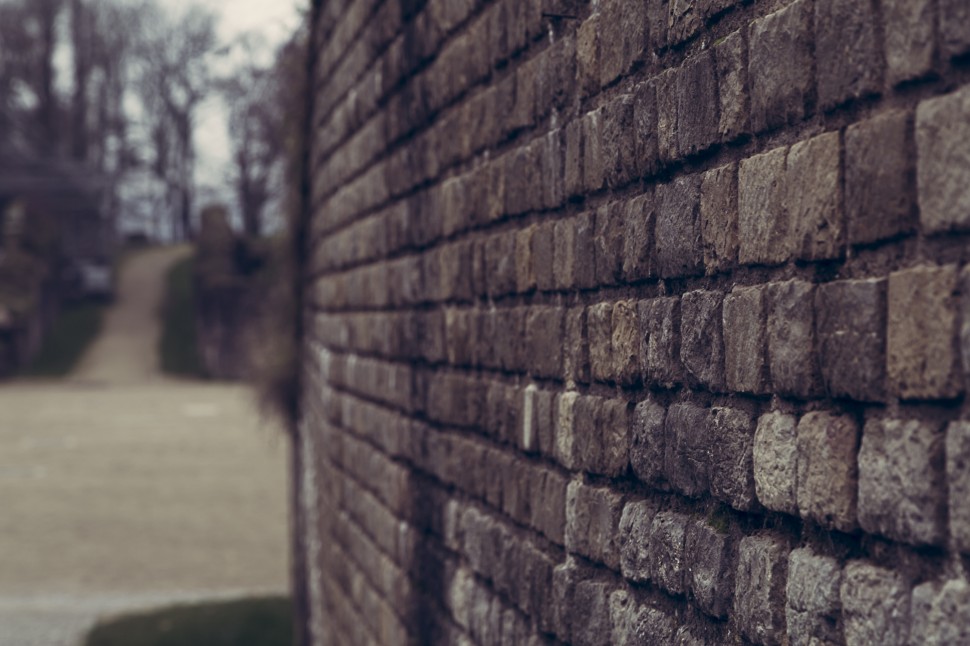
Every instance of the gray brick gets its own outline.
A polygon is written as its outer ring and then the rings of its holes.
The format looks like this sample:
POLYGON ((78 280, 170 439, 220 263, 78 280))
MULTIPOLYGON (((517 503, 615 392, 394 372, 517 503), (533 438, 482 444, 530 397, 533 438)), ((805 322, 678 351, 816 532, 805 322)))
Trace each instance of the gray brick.
POLYGON ((711 492, 715 498, 725 502, 735 509, 749 511, 756 506, 755 484, 753 477, 753 450, 754 422, 748 413, 738 409, 723 407, 713 407, 710 412, 708 428, 712 449, 712 457, 710 465, 711 492), (712 458, 714 449, 717 453, 717 459, 712 458))
POLYGON ((800 419, 797 429, 797 504, 802 517, 814 521, 827 528, 849 532, 856 528, 856 496, 858 476, 856 457, 859 434, 858 425, 852 417, 816 411, 808 413, 800 419))
POLYGON ((888 646, 906 646, 909 621, 909 584, 899 573, 861 561, 852 561, 844 567, 840 593, 845 641, 848 646, 867 646, 873 644, 884 644, 888 646))
POLYGON ((635 301, 619 301, 614 304, 612 311, 612 341, 611 346, 612 372, 614 380, 621 385, 630 386, 638 382, 640 378, 639 369, 639 359, 640 341, 639 318, 635 301))
POLYGON ((827 110, 849 100, 861 97, 880 90, 882 77, 882 57, 879 52, 876 31, 877 20, 870 2, 844 2, 840 0, 816 0, 816 51, 818 70, 818 96, 821 107, 827 110))
POLYGON ((656 216, 652 195, 641 195, 626 203, 626 209, 623 215, 624 226, 623 237, 623 279, 627 281, 636 281, 652 277, 655 273, 653 252, 654 248, 654 231, 656 216))
POLYGON ((789 149, 786 165, 786 202, 789 220, 793 227, 793 240, 796 257, 806 260, 820 260, 838 258, 843 254, 844 240, 844 227, 842 207, 842 182, 840 166, 840 136, 838 132, 830 132, 796 144, 789 149))
POLYGON ((515 232, 515 257, 516 289, 519 293, 527 292, 536 288, 535 263, 533 257, 533 239, 536 229, 536 224, 515 232))
POLYGON ((954 346, 957 329, 955 302, 957 283, 957 268, 954 264, 941 267, 923 266, 892 273, 889 278, 888 291, 887 366, 889 383, 894 393, 903 398, 929 399, 955 397, 962 391, 958 356, 954 346))
POLYGON ((658 108, 657 104, 656 85, 654 81, 646 81, 637 85, 634 90, 634 129, 633 133, 638 175, 649 175, 656 171, 659 161, 658 108))
POLYGON ((555 289, 554 258, 555 249, 554 236, 555 223, 549 222, 538 225, 532 237, 532 256, 537 288, 541 291, 550 291, 555 289))
POLYGON ((567 124, 565 128, 564 186, 565 197, 577 195, 583 192, 583 119, 577 118, 567 124))
POLYGON ((650 577, 650 536, 653 520, 657 510, 657 506, 654 502, 647 500, 628 502, 623 509, 619 527, 619 542, 621 571, 624 577, 635 582, 647 582, 650 577))
MULTIPOLYGON (((922 77, 933 70, 935 42, 934 35, 935 6, 931 0, 884 0, 882 13, 885 32, 885 42, 888 80, 894 84, 922 77)), ((970 21, 970 13, 965 17, 970 21)))
POLYGON ((576 410, 579 397, 578 393, 571 391, 562 393, 556 397, 553 410, 554 422, 554 457, 558 463, 570 470, 579 469, 579 463, 575 438, 576 416, 576 410))
POLYGON ((562 373, 563 318, 565 314, 561 308, 551 307, 534 307, 527 310, 525 325, 526 342, 528 346, 527 351, 527 364, 531 375, 542 378, 558 378, 562 373))
POLYGON ((870 243, 912 231, 916 223, 915 200, 915 166, 912 155, 908 153, 909 117, 904 111, 890 111, 848 127, 845 136, 845 192, 848 238, 850 243, 870 243))
POLYGON ((943 523, 945 511, 943 463, 944 459, 944 434, 938 424, 913 420, 888 420, 870 419, 865 426, 858 459, 859 471, 858 504, 859 523, 865 531, 916 545, 940 545, 943 541, 945 530, 943 523))
POLYGON ((945 448, 946 461, 947 497, 949 508, 950 540, 953 547, 964 552, 970 552, 970 423, 961 421, 949 423, 946 433, 945 448))
POLYGON ((557 289, 589 288, 595 286, 595 265, 587 260, 593 257, 593 247, 594 235, 592 214, 587 213, 569 219, 556 221, 554 232, 554 272, 557 289))
POLYGON ((666 644, 672 642, 678 621, 676 615, 661 607, 656 607, 649 601, 640 603, 631 591, 621 589, 613 592, 611 600, 612 633, 610 637, 611 646, 634 646, 646 643, 666 644))
POLYGON ((912 592, 910 643, 937 646, 970 643, 970 584, 961 579, 951 579, 944 583, 928 582, 915 587, 912 592))
POLYGON ((691 155, 704 151, 718 141, 718 92, 713 51, 705 50, 684 62, 677 74, 676 90, 677 96, 677 124, 678 149, 681 155, 691 155))
POLYGON ((921 102, 917 110, 916 125, 916 137, 918 156, 918 170, 917 174, 920 221, 923 228, 928 234, 951 230, 970 230, 970 193, 966 189, 970 176, 970 147, 963 145, 970 137, 970 86, 956 92, 921 102))
POLYGON ((797 511, 796 503, 797 461, 796 420, 794 416, 776 411, 762 415, 759 419, 754 439, 753 452, 753 470, 757 497, 761 504, 770 510, 793 514, 797 511))
POLYGON ((619 524, 623 508, 623 496, 604 487, 596 487, 585 484, 581 480, 575 479, 568 484, 566 504, 566 529, 565 540, 568 551, 605 564, 614 569, 619 569, 619 524))
POLYGON ((711 438, 708 432, 708 410, 689 403, 670 405, 665 420, 664 462, 667 479, 673 488, 686 496, 695 497, 707 494, 710 486, 711 438))
POLYGON ((605 108, 600 108, 586 114, 582 119, 583 129, 583 188, 585 192, 594 192, 604 187, 607 177, 607 165, 613 161, 607 156, 607 151, 604 145, 605 123, 605 108))
POLYGON ((586 315, 585 308, 578 306, 568 310, 565 319, 565 343, 563 351, 563 376, 566 383, 585 383, 589 381, 590 377, 589 354, 586 315))
POLYGON ((677 69, 672 68, 666 70, 656 77, 654 84, 656 96, 657 115, 658 155, 660 163, 668 163, 678 160, 680 155, 677 146, 677 98, 676 89, 677 69))
POLYGON ((766 286, 767 332, 769 367, 773 389, 780 394, 808 398, 821 394, 822 384, 817 359, 815 334, 814 285, 798 280, 777 283, 771 283, 766 286))
POLYGON ((650 398, 637 404, 633 412, 630 451, 630 460, 633 471, 640 480, 652 487, 656 487, 664 480, 665 430, 666 409, 660 404, 650 398))
POLYGON ((785 594, 789 549, 785 539, 774 534, 760 534, 743 538, 739 544, 739 554, 735 582, 734 605, 734 619, 743 635, 753 643, 763 645, 781 643, 785 632, 785 594))
POLYGON ((634 128, 634 96, 629 94, 624 94, 607 104, 603 109, 600 126, 602 151, 605 167, 606 183, 611 187, 623 186, 637 175, 636 139, 630 135, 634 128))
POLYGON ((840 588, 842 572, 838 562, 833 558, 816 554, 811 548, 794 549, 789 556, 786 615, 788 636, 791 646, 813 646, 817 644, 841 644, 841 635, 838 626, 841 612, 840 588))
POLYGON ((649 562, 650 577, 654 584, 672 594, 682 594, 686 592, 685 577, 688 567, 685 557, 685 547, 688 519, 686 515, 662 510, 655 515, 651 526, 649 542, 650 547, 649 562))
POLYGON ((628 462, 630 423, 628 408, 625 401, 591 396, 581 396, 576 403, 574 411, 573 447, 577 466, 590 473, 616 477, 625 472, 628 462))
POLYGON ((864 401, 881 401, 885 395, 886 279, 864 279, 862 280, 838 281, 821 285, 816 290, 816 330, 818 338, 820 362, 823 380, 829 393, 836 397, 847 397, 864 401))
POLYGON ((802 118, 813 93, 813 61, 812 4, 806 0, 798 0, 790 5, 752 23, 749 28, 750 57, 748 71, 751 87, 751 117, 753 129, 757 132, 777 127, 802 118))
POLYGON ((970 7, 962 0, 940 0, 940 46, 944 55, 953 57, 962 55, 970 51, 970 34, 965 26, 970 23, 970 7))
POLYGON ((621 279, 624 255, 624 241, 623 237, 626 213, 626 202, 614 202, 597 209, 595 213, 595 235, 594 240, 596 281, 600 285, 614 285, 621 279))
POLYGON ((732 269, 737 261, 738 255, 738 195, 737 190, 738 172, 737 165, 732 163, 704 173, 701 186, 701 202, 700 206, 704 261, 707 275, 713 274, 732 269))
POLYGON ((726 383, 729 390, 752 393, 761 393, 766 391, 766 312, 763 285, 754 287, 736 288, 724 298, 723 309, 724 350, 726 383))
POLYGON ((656 187, 657 216, 655 234, 656 253, 660 275, 666 278, 693 275, 700 273, 703 266, 703 251, 701 243, 700 204, 700 175, 679 177, 669 184, 662 184, 656 187))
POLYGON ((723 141, 730 141, 749 131, 750 93, 747 72, 747 48, 742 31, 737 31, 720 40, 713 46, 718 83, 720 103, 720 112, 718 132, 723 141))
POLYGON ((689 522, 685 542, 686 559, 690 564, 686 573, 687 586, 698 606, 705 613, 717 618, 726 618, 731 606, 734 589, 735 562, 733 545, 729 534, 714 528, 707 520, 695 519, 689 522))
POLYGON ((587 311, 587 323, 588 329, 590 366, 592 378, 596 381, 612 381, 613 377, 612 344, 612 303, 599 303, 589 307, 587 311))
POLYGON ((722 335, 722 307, 723 295, 719 292, 698 290, 684 294, 681 300, 681 343, 680 354, 683 365, 696 382, 716 392, 724 389, 724 353, 722 335))
POLYGON ((641 329, 641 349, 640 354, 641 370, 645 383, 669 388, 683 381, 684 375, 680 357, 680 300, 675 297, 639 301, 638 307, 641 329))
POLYGON ((739 262, 743 264, 782 264, 792 256, 793 228, 785 203, 786 183, 786 165, 787 149, 779 148, 741 161, 739 169, 738 194, 739 262))

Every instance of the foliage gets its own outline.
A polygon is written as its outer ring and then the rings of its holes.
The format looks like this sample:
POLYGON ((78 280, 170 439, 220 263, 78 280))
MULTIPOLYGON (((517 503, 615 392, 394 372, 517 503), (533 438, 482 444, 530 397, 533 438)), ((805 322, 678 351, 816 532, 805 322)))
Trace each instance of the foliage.
POLYGON ((181 646, 194 645, 217 646, 293 646, 293 622, 291 604, 288 599, 271 597, 178 606, 152 612, 128 616, 96 626, 88 635, 84 646, 181 646))
POLYGON ((78 363, 87 349, 100 333, 106 306, 102 303, 85 302, 77 305, 62 313, 44 342, 41 350, 23 374, 33 377, 62 377, 68 375, 78 363))
POLYGON ((159 354, 162 371, 168 374, 183 377, 204 377, 204 372, 198 352, 196 336, 194 269, 195 259, 190 257, 177 263, 169 270, 166 281, 166 293, 161 314, 163 328, 159 344, 159 354))

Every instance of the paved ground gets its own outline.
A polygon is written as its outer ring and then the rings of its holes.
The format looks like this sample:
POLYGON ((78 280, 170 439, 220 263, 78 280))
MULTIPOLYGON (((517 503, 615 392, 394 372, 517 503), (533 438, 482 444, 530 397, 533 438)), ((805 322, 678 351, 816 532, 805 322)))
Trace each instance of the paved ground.
POLYGON ((24 381, 0 385, 0 646, 74 646, 99 616, 176 601, 287 591, 286 444, 278 432, 262 423, 244 386, 169 380, 157 373, 155 352, 158 330, 155 321, 165 270, 185 249, 149 251, 126 262, 119 296, 106 321, 105 330, 71 378, 60 382, 24 381))

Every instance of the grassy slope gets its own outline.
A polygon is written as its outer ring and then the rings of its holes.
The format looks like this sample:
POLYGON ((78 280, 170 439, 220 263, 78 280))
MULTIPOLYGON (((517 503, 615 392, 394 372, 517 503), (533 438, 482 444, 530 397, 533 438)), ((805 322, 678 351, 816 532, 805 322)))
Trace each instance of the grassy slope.
POLYGON ((163 326, 159 348, 161 367, 164 373, 185 377, 200 377, 204 375, 197 348, 194 311, 194 288, 193 279, 194 259, 190 257, 177 263, 170 269, 166 281, 166 294, 161 313, 163 326))
POLYGON ((216 602, 172 607, 152 612, 127 616, 95 627, 86 638, 84 646, 293 646, 293 619, 290 601, 284 598, 257 598, 224 602, 216 602))
POLYGON ((45 340, 41 350, 24 372, 25 375, 35 377, 62 377, 71 372, 89 346, 93 342, 100 332, 106 305, 99 303, 82 303, 63 312, 45 340))

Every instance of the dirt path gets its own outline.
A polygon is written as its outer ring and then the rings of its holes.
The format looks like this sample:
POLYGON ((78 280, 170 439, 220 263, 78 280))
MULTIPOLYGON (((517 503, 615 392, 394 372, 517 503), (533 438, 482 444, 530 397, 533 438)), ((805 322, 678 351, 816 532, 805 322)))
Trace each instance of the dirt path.
POLYGON ((158 374, 155 350, 158 331, 155 316, 166 268, 186 251, 169 249, 147 252, 127 262, 117 301, 107 319, 104 332, 72 377, 60 382, 21 381, 0 386, 0 586, 0 646, 72 646, 99 616, 174 601, 287 590, 286 444, 278 433, 262 425, 245 386, 170 380, 158 374))

